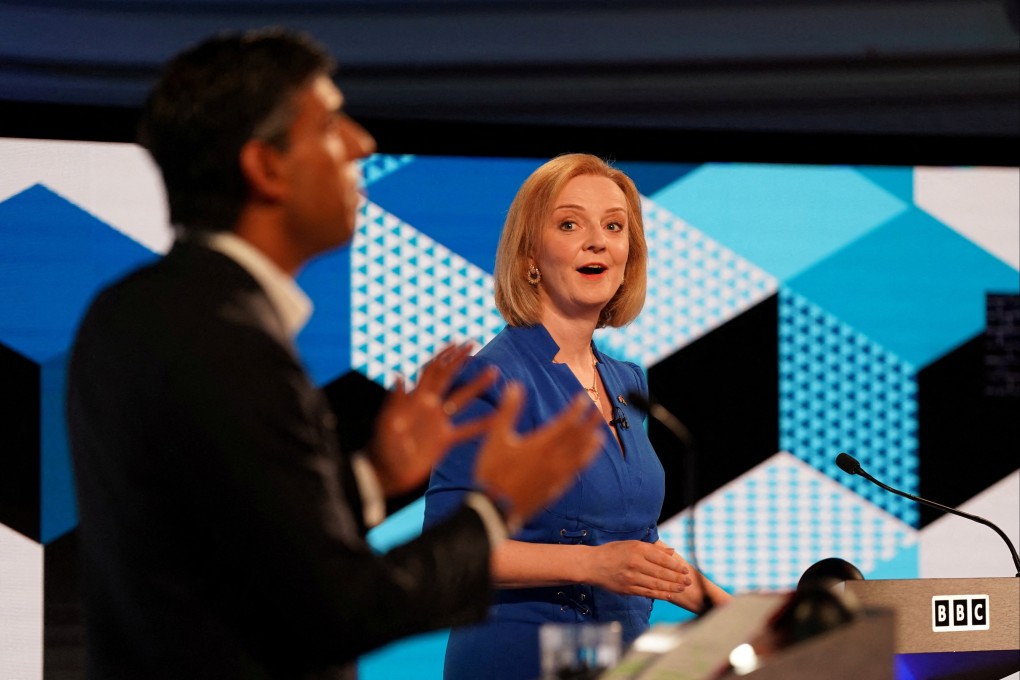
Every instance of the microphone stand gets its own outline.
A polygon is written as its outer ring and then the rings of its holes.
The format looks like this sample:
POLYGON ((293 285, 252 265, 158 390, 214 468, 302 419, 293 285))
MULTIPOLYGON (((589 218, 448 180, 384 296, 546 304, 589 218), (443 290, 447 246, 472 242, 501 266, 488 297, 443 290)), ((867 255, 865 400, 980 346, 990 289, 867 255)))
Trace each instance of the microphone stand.
POLYGON ((686 538, 687 547, 690 557, 689 562, 694 569, 694 576, 697 581, 702 594, 701 609, 696 613, 699 617, 708 613, 714 606, 707 589, 705 579, 698 564, 696 549, 696 513, 698 498, 696 486, 696 463, 693 438, 689 430, 677 417, 655 400, 635 392, 627 396, 637 407, 647 410, 648 414, 666 428, 681 445, 684 455, 684 471, 683 478, 684 500, 690 503, 690 520, 686 538))
POLYGON ((856 459, 845 452, 840 452, 836 459, 836 465, 849 474, 861 476, 870 482, 887 491, 944 512, 956 515, 987 526, 995 531, 1005 542, 1009 550, 1017 572, 1016 576, 1020 578, 1020 556, 1003 530, 987 519, 952 508, 893 488, 876 479, 864 470, 856 459))

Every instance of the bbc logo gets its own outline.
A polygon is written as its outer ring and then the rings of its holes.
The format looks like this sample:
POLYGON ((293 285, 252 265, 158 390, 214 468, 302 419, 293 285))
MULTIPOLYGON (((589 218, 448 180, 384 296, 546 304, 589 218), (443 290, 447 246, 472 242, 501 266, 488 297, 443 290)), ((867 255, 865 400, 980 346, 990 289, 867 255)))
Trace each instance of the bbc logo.
POLYGON ((952 632, 989 630, 989 595, 981 595, 948 595, 932 597, 932 626, 934 632, 952 632))

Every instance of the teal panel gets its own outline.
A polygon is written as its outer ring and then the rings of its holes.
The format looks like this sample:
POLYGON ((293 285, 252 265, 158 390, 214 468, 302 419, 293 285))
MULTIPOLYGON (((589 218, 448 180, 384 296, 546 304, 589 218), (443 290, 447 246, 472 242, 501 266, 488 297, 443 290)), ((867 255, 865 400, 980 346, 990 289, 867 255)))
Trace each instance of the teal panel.
POLYGON ((907 204, 914 204, 914 169, 907 167, 861 167, 856 169, 859 174, 907 204))
POLYGON ((915 579, 919 577, 919 544, 914 544, 900 549, 891 559, 881 562, 863 576, 869 580, 906 579, 915 579))
POLYGON ((850 168, 735 164, 708 164, 650 196, 657 202, 697 228, 782 281, 789 279, 905 210, 908 204, 850 168))
POLYGON ((369 544, 376 550, 383 553, 420 535, 423 523, 425 502, 424 496, 390 516, 381 524, 371 530, 367 536, 369 544))
POLYGON ((358 664, 358 676, 360 680, 406 680, 412 677, 416 680, 442 680, 446 646, 449 630, 436 632, 412 637, 392 644, 360 658, 358 664))
MULTIPOLYGON (((416 636, 399 641, 364 656, 359 661, 359 679, 364 680, 402 680, 408 677, 408 669, 414 668, 414 678, 422 680, 441 680, 443 669, 448 630, 416 636)), ((420 535, 424 516, 424 496, 390 516, 381 524, 369 532, 368 541, 375 550, 383 553, 420 535)))
POLYGON ((678 606, 658 600, 654 601, 650 622, 651 625, 681 623, 693 620, 696 615, 678 606))
POLYGON ((789 287, 810 300, 900 358, 920 369, 984 329, 985 294, 989 292, 1017 292, 1020 281, 1017 271, 919 209, 913 208, 789 281, 789 287))

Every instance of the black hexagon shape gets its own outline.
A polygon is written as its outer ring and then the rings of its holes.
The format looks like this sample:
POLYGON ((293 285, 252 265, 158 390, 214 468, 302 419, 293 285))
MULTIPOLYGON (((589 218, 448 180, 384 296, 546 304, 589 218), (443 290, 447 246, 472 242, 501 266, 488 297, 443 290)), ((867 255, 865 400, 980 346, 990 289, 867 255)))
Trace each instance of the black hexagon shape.
POLYGON ((0 522, 37 542, 41 540, 40 439, 40 369, 37 364, 0 344, 0 407, 0 490, 0 522))
MULTIPOLYGON (((988 329, 920 371, 918 375, 918 392, 919 496, 953 507, 965 502, 1018 468, 1017 444, 1020 440, 1020 395, 1002 375, 1020 371, 1020 355, 1015 351, 1020 339, 1020 319, 1014 313, 1012 330, 995 323, 990 314, 988 329)), ((943 515, 939 510, 920 507, 920 526, 924 527, 943 515)))
POLYGON ((347 452, 357 451, 367 446, 371 438, 375 419, 387 394, 385 388, 356 371, 349 371, 321 387, 337 417, 337 430, 341 448, 347 452))
MULTIPOLYGON (((695 491, 699 499, 776 454, 779 444, 778 296, 773 295, 651 367, 648 374, 650 392, 656 400, 679 418, 691 432, 694 441, 696 486, 695 491)), ((671 518, 691 503, 684 488, 686 483, 682 447, 666 428, 653 421, 648 433, 666 471, 666 494, 661 519, 671 518)))

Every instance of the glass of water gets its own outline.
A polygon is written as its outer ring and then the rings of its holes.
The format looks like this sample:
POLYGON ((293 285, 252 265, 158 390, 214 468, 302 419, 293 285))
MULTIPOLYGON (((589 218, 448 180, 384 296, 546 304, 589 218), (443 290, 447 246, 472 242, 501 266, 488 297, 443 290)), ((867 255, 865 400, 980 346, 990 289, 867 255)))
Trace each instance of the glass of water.
POLYGON ((592 680, 604 671, 614 666, 620 659, 622 646, 621 627, 618 622, 602 623, 544 623, 539 630, 539 638, 542 674, 542 680, 592 680))

